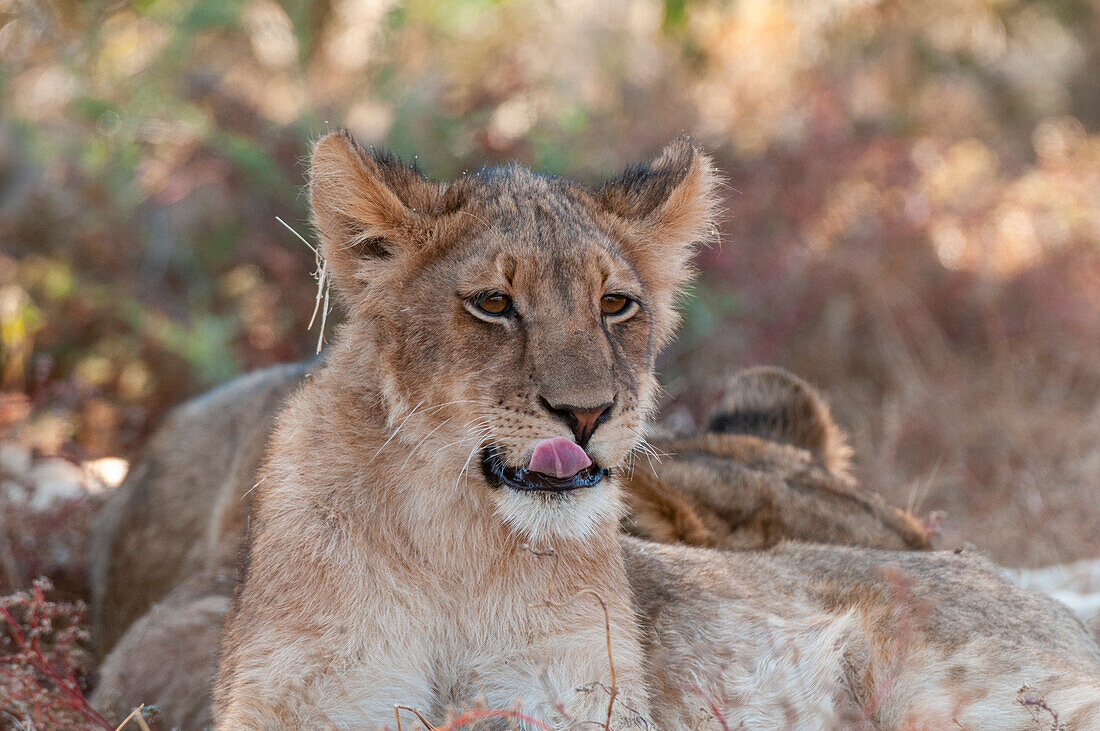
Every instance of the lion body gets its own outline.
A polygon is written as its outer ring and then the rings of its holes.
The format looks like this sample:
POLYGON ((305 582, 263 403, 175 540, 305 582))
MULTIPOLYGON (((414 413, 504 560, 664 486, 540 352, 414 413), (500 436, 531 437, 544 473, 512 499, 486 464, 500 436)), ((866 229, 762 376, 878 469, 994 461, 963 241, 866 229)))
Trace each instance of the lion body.
POLYGON ((927 532, 910 514, 885 504, 879 496, 859 487, 850 474, 850 453, 845 437, 833 421, 823 398, 804 380, 778 368, 752 368, 727 380, 725 391, 702 433, 652 439, 657 450, 670 458, 643 461, 628 475, 625 495, 629 510, 623 528, 633 535, 655 541, 729 550, 751 550, 771 547, 785 540, 894 549, 928 549, 927 532))
MULTIPOLYGON (((279 415, 255 483, 249 470, 272 408, 259 408, 225 481, 194 488, 203 505, 180 508, 204 558, 170 559, 156 590, 169 596, 133 624, 104 664, 116 690, 150 658, 118 658, 123 647, 181 651, 180 628, 217 625, 225 614, 224 584, 237 578, 236 551, 247 528, 247 560, 223 630, 213 717, 220 728, 322 725, 361 727, 393 723, 395 703, 412 706, 439 724, 450 712, 481 704, 561 727, 609 720, 613 728, 695 729, 737 725, 943 725, 1027 727, 1033 709, 1017 702, 1016 690, 1028 682, 1074 727, 1100 724, 1100 654, 1079 621, 1052 601, 1021 590, 970 555, 787 544, 784 538, 922 549, 927 541, 913 519, 861 492, 846 477, 844 450, 820 418, 763 406, 727 407, 714 431, 674 443, 689 456, 645 484, 621 474, 654 406, 653 360, 675 326, 673 300, 687 276, 691 245, 710 231, 712 172, 706 158, 682 142, 648 165, 595 192, 514 167, 486 172, 451 186, 430 183, 392 160, 335 134, 320 142, 313 161, 312 203, 324 250, 348 317, 325 361, 296 391, 279 415), (490 456, 507 468, 523 467, 539 440, 570 435, 561 413, 598 406, 608 415, 584 449, 613 472, 595 487, 563 494, 528 493, 493 481, 490 456), (622 320, 603 318, 588 306, 610 290, 644 303, 622 320), (505 320, 475 310, 484 291, 509 291, 518 314, 505 320), (733 552, 674 547, 619 536, 620 518, 639 535, 716 547, 768 550, 733 552)), ((101 576, 116 583, 129 565, 150 570, 131 534, 135 519, 121 499, 98 539, 101 576)), ((290 375, 242 396, 250 404, 265 404, 301 376, 290 375)), ((100 611, 133 619, 140 606, 109 610, 110 590, 100 593, 100 611)))
MULTIPOLYGON (((211 697, 221 630, 239 574, 241 546, 258 472, 278 411, 320 364, 316 361, 258 371, 174 410, 138 458, 124 485, 112 495, 93 532, 94 637, 104 657, 94 704, 121 719, 140 703, 156 704, 165 723, 186 728, 211 724, 211 697)), ((741 432, 651 438, 660 459, 642 459, 624 476, 629 510, 621 525, 626 532, 646 540, 738 550, 759 550, 790 540, 890 548, 927 548, 927 543, 916 521, 827 469, 806 441, 780 443, 770 431, 741 432)), ((736 376, 731 385, 742 391, 758 380, 756 371, 736 376)), ((716 414, 736 414, 743 404, 726 400, 716 414)))
POLYGON ((963 552, 915 552, 785 543, 767 551, 726 553, 624 540, 628 571, 645 635, 642 641, 651 666, 654 717, 662 729, 719 728, 766 728, 789 726, 800 728, 1033 728, 1033 719, 1017 695, 1024 685, 1037 690, 1066 728, 1088 729, 1097 726, 1100 656, 1075 615, 1048 597, 1020 590, 985 559, 963 552))
POLYGON ((212 724, 210 694, 222 624, 236 586, 249 506, 249 494, 278 410, 310 371, 307 363, 270 368, 241 378, 173 410, 136 459, 124 483, 110 497, 93 524, 89 565, 92 596, 93 638, 98 652, 104 657, 93 703, 121 720, 140 703, 159 706, 167 723, 184 728, 199 728, 212 724))

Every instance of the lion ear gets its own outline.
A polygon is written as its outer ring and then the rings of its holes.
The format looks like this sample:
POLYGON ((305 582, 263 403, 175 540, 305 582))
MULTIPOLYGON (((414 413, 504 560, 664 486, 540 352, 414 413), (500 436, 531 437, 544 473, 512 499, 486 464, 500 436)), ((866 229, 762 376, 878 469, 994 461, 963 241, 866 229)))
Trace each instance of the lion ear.
MULTIPOLYGON (((597 203, 615 219, 613 228, 624 250, 655 297, 666 302, 671 313, 673 300, 692 275, 691 259, 698 244, 713 240, 717 235, 715 220, 718 204, 717 190, 720 179, 711 159, 687 137, 681 137, 666 147, 650 162, 629 168, 618 178, 602 186, 594 192, 597 203)), ((671 316, 663 325, 662 338, 667 337, 676 324, 671 316)))
POLYGON ((416 250, 429 239, 444 187, 427 179, 417 170, 403 164, 396 156, 378 148, 363 149, 348 131, 336 131, 320 139, 314 149, 310 163, 309 194, 314 224, 320 235, 322 252, 338 289, 347 293, 370 281, 386 262, 416 250))

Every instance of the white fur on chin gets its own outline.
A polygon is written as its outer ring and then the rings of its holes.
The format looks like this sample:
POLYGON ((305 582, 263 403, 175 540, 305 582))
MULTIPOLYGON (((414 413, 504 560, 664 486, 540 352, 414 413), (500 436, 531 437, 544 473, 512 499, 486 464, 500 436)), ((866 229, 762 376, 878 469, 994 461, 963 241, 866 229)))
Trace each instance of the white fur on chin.
POLYGON ((586 541, 596 535, 610 523, 617 523, 624 513, 625 507, 621 498, 621 490, 614 478, 606 478, 596 485, 564 493, 523 492, 504 486, 493 491, 492 499, 495 512, 510 529, 523 535, 532 545, 541 546, 562 541, 586 541))

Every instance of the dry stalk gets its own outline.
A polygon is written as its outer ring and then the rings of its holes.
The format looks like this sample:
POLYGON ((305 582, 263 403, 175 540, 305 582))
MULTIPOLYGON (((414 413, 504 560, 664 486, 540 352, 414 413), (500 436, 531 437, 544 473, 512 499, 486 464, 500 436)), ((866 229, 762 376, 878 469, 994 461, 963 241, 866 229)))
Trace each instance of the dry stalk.
MULTIPOLYGON (((649 723, 640 711, 620 700, 619 705, 631 713, 643 724, 646 729, 650 728, 649 723)), ((607 685, 597 681, 585 686, 580 687, 591 690, 598 688, 609 695, 611 690, 607 685)), ((572 729, 581 724, 577 724, 566 714, 562 714, 573 724, 568 728, 572 729)), ((586 722, 588 725, 599 724, 599 722, 586 722)))
POLYGON ((558 554, 552 549, 538 550, 526 543, 522 543, 519 547, 537 557, 552 557, 557 558, 558 554))
POLYGON ((396 718, 397 731, 402 731, 400 715, 400 710, 406 710, 414 714, 421 723, 428 729, 435 729, 436 727, 432 726, 416 708, 410 706, 397 704, 394 706, 395 720, 396 718))
POLYGON ((330 308, 330 296, 331 280, 327 271, 327 261, 323 256, 318 248, 314 246, 280 217, 276 216, 276 220, 288 230, 303 243, 314 253, 316 269, 313 274, 318 283, 317 293, 315 299, 315 306, 307 330, 312 329, 319 310, 321 313, 321 320, 316 352, 320 353, 322 348, 327 318, 330 308))
MULTIPOLYGON (((14 671, 4 666, 10 663, 25 663, 35 671, 35 681, 40 689, 44 689, 43 679, 54 687, 61 703, 80 714, 90 726, 113 731, 115 727, 90 705, 84 696, 73 668, 64 662, 58 667, 52 664, 44 653, 41 641, 41 632, 51 626, 50 610, 44 597, 44 592, 52 587, 48 580, 40 578, 34 581, 32 594, 27 598, 29 615, 25 621, 17 621, 7 607, 0 605, 0 627, 7 623, 14 653, 0 657, 0 673, 10 678, 14 677, 14 671)), ((44 725, 44 720, 40 717, 36 725, 44 725)), ((41 709, 36 709, 36 714, 41 715, 41 709)))
POLYGON ((1045 711, 1051 716, 1050 731, 1061 731, 1065 726, 1059 722, 1059 713, 1050 706, 1042 695, 1033 695, 1034 689, 1025 683, 1017 692, 1017 702, 1027 709, 1035 722, 1038 728, 1042 728, 1041 711, 1045 711))
POLYGON ((142 704, 136 708, 116 727, 115 731, 119 731, 127 725, 133 719, 138 725, 142 731, 151 731, 148 725, 145 721, 142 713, 146 705, 142 704))

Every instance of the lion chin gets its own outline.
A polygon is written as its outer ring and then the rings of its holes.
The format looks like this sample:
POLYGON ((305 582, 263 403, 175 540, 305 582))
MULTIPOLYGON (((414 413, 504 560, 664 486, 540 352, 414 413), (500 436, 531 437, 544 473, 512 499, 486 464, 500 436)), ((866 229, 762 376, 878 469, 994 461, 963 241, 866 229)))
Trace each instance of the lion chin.
POLYGON ((569 440, 562 442, 572 449, 578 461, 563 468, 559 457, 557 473, 545 473, 535 470, 539 447, 557 439, 543 440, 534 447, 526 466, 512 467, 502 455, 502 449, 495 445, 487 445, 480 454, 481 476, 491 488, 493 509, 508 529, 522 535, 532 547, 547 547, 559 542, 577 541, 584 542, 598 531, 618 522, 624 514, 625 508, 615 470, 592 460, 569 440))
POLYGON ((567 492, 521 491, 505 487, 494 492, 492 499, 495 513, 509 529, 523 536, 534 546, 550 546, 560 541, 583 543, 608 526, 617 524, 625 512, 620 487, 614 477, 604 477, 599 483, 567 492))

